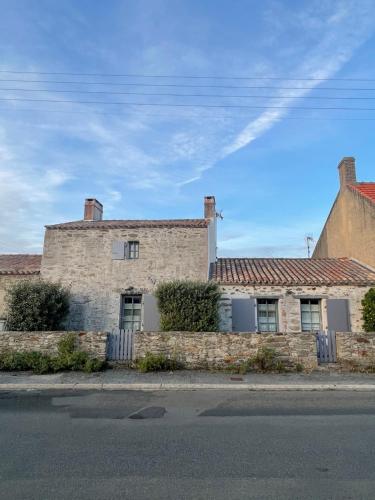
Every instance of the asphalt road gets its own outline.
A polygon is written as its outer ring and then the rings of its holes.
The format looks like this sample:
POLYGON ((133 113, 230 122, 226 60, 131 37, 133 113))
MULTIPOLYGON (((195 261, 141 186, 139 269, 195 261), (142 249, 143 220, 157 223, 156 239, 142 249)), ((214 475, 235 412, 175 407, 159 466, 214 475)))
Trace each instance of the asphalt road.
POLYGON ((227 392, 207 391, 185 392, 45 392, 0 393, 0 499, 70 499, 179 499, 375 499, 375 393, 323 392, 227 392))

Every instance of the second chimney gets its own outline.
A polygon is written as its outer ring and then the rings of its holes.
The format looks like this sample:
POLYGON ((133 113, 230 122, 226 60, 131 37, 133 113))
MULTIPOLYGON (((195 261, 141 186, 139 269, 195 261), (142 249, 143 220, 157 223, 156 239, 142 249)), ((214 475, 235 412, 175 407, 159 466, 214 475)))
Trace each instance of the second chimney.
POLYGON ((102 220, 103 216, 103 205, 97 200, 93 198, 89 198, 85 200, 84 211, 84 220, 91 221, 98 221, 102 220))
POLYGON ((347 185, 356 183, 356 178, 355 157, 344 157, 338 165, 340 181, 340 189, 344 189, 347 185))
POLYGON ((215 197, 213 196, 206 196, 204 199, 204 218, 215 219, 216 217, 216 206, 215 197))

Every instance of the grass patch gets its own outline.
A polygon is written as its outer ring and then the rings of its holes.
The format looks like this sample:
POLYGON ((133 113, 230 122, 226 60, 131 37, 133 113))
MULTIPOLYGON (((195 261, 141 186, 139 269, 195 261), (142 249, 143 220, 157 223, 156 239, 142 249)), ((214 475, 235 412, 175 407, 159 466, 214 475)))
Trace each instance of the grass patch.
POLYGON ((180 370, 184 368, 184 364, 180 361, 174 358, 169 358, 163 354, 155 354, 147 352, 144 357, 136 361, 136 366, 139 371, 144 373, 148 372, 165 371, 173 371, 180 370))

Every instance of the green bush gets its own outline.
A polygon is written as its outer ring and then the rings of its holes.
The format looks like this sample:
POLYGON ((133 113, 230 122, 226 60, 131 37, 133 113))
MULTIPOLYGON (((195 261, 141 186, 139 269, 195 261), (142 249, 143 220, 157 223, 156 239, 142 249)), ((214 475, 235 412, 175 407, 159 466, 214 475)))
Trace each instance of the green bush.
POLYGON ((183 369, 183 363, 173 358, 169 358, 162 354, 153 354, 148 351, 145 356, 137 361, 136 365, 139 371, 145 373, 145 372, 162 371, 173 371, 183 369))
POLYGON ((69 307, 70 293, 59 284, 39 280, 37 281, 21 281, 15 284, 8 289, 6 297, 7 309, 6 328, 11 331, 38 331, 59 330, 62 326, 69 312, 69 307))
POLYGON ((207 331, 217 331, 219 326, 219 306, 220 292, 217 283, 194 282, 190 281, 172 281, 174 282, 163 283, 158 286, 156 292, 160 314, 160 322, 162 331, 190 331, 194 332, 207 331))
POLYGON ((363 311, 363 327, 366 332, 375 332, 375 288, 371 288, 365 295, 362 301, 363 311))
POLYGON ((33 373, 40 374, 70 370, 75 370, 84 371, 88 373, 100 371, 105 368, 106 362, 96 358, 90 358, 87 353, 76 350, 76 338, 74 334, 67 334, 59 341, 58 348, 58 356, 52 356, 39 352, 27 352, 23 353, 15 352, 7 352, 0 355, 0 370, 7 371, 21 371, 32 370, 33 373))
MULTIPOLYGON (((288 371, 287 367, 283 361, 278 359, 275 349, 266 347, 260 347, 257 352, 256 355, 244 361, 226 366, 226 370, 232 373, 245 374, 252 371, 271 372, 277 372, 282 373, 288 371)), ((299 362, 296 366, 296 371, 302 371, 303 367, 299 362)))

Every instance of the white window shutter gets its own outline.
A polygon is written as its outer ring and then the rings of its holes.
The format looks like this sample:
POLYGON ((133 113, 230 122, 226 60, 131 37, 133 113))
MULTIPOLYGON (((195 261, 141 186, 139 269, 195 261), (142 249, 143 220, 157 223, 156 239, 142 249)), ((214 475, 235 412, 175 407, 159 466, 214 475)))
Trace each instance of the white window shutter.
POLYGON ((112 242, 112 260, 123 260, 125 257, 125 242, 123 241, 118 241, 118 240, 112 242))

